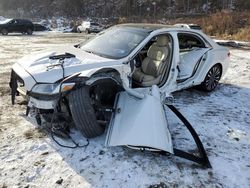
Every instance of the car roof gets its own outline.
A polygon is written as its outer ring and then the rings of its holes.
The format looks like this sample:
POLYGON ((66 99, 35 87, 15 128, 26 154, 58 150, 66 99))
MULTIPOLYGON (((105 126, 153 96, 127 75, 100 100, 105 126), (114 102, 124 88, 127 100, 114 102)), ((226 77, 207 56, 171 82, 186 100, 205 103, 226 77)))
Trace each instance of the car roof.
POLYGON ((150 31, 148 32, 164 28, 175 28, 175 26, 171 25, 158 24, 154 24, 140 23, 127 23, 125 24, 120 24, 116 26, 121 27, 128 27, 140 29, 147 30, 150 31))
POLYGON ((31 22, 31 21, 27 19, 23 19, 15 18, 11 20, 15 20, 25 22, 31 22))
MULTIPOLYGON (((189 27, 183 27, 180 25, 172 25, 156 24, 138 23, 126 23, 124 24, 120 24, 113 26, 116 27, 124 27, 129 28, 135 30, 139 30, 141 31, 150 33, 154 31, 160 30, 174 31, 178 30, 179 31, 192 32, 190 31, 195 32, 197 33, 202 32, 200 25, 198 30, 198 28, 193 28, 197 25, 193 24, 195 25, 188 24, 191 26, 189 27)), ((187 23, 186 25, 188 25, 187 23)))

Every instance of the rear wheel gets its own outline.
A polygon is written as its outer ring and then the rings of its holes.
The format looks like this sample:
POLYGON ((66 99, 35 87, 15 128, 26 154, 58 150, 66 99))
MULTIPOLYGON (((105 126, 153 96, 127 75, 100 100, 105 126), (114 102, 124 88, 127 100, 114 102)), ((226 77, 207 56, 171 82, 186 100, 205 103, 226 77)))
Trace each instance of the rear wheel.
POLYGON ((81 33, 81 32, 80 28, 77 28, 77 33, 81 33))
POLYGON ((73 120, 75 125, 78 130, 80 130, 83 135, 87 138, 95 137, 100 135, 104 132, 105 128, 98 124, 96 117, 95 111, 91 103, 91 101, 88 87, 84 87, 73 91, 69 94, 69 104, 73 120))
POLYGON ((2 35, 8 35, 8 30, 6 29, 2 29, 1 31, 2 35))
POLYGON ((27 29, 26 33, 29 35, 32 35, 33 32, 32 29, 28 28, 30 29, 27 29))
POLYGON ((90 32, 87 28, 85 31, 86 34, 89 34, 90 32))
POLYGON ((222 68, 220 64, 217 64, 213 66, 208 72, 204 80, 201 84, 200 86, 202 90, 206 91, 210 91, 214 90, 217 86, 222 74, 222 68))

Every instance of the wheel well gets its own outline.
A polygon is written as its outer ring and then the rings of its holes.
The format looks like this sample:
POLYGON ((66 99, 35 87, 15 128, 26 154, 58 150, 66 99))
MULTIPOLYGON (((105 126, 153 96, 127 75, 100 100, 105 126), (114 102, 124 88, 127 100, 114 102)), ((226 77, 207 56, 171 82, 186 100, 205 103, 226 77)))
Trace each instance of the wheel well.
POLYGON ((89 88, 90 86, 90 92, 93 92, 91 95, 93 94, 97 96, 96 98, 100 99, 102 101, 98 101, 104 105, 113 105, 115 98, 116 94, 119 92, 124 90, 124 88, 122 86, 122 82, 120 77, 120 73, 116 70, 111 68, 106 68, 99 70, 92 75, 90 79, 90 80, 93 79, 93 82, 90 82, 89 88))
POLYGON ((122 85, 122 82, 120 74, 117 70, 110 68, 104 68, 102 69, 101 69, 95 72, 90 78, 90 79, 92 78, 98 80, 96 79, 100 80, 104 79, 109 78, 112 80, 116 81, 118 84, 122 85))
POLYGON ((116 69, 110 68, 103 68, 97 71, 92 75, 95 75, 101 73, 107 73, 112 72, 117 74, 120 75, 120 74, 116 69))

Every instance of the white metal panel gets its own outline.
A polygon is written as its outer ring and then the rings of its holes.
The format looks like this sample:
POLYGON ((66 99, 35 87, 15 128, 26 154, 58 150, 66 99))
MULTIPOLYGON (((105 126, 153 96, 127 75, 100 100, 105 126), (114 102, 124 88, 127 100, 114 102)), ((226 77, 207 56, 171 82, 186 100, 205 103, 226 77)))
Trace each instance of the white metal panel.
POLYGON ((128 146, 147 147, 162 150, 173 153, 173 150, 171 136, 168 127, 167 121, 165 116, 165 112, 161 103, 160 98, 160 94, 159 90, 157 86, 153 86, 151 91, 145 94, 145 98, 141 99, 136 98, 130 95, 126 92, 120 92, 116 107, 116 112, 113 119, 111 121, 109 129, 106 140, 106 146, 120 146, 124 145, 128 146))
POLYGON ((210 49, 208 48, 198 48, 184 53, 180 53, 180 61, 178 66, 180 71, 177 79, 185 79, 191 77, 193 73, 195 66, 203 55, 210 49))
POLYGON ((17 63, 15 63, 12 68, 16 73, 17 74, 22 78, 25 83, 25 89, 28 91, 30 91, 33 86, 34 86, 36 82, 29 74, 29 73, 24 70, 23 67, 22 67, 17 63))

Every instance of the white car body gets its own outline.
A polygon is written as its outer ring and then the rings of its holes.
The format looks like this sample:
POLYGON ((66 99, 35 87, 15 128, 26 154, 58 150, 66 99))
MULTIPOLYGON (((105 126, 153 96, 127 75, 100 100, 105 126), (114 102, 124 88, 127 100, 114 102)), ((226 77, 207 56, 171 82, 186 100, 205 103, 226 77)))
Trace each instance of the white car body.
MULTIPOLYGON (((90 77, 97 71, 107 68, 111 68, 119 72, 124 85, 128 88, 130 88, 128 76, 131 75, 131 68, 128 62, 132 60, 135 55, 147 42, 155 36, 165 33, 169 34, 173 39, 173 56, 171 64, 171 72, 165 84, 160 87, 160 91, 170 93, 200 84, 204 79, 209 69, 214 65, 218 63, 222 65, 222 77, 226 72, 229 65, 229 52, 227 48, 220 46, 206 35, 203 33, 196 30, 177 28, 164 28, 153 31, 126 57, 119 59, 112 59, 98 56, 94 54, 88 53, 78 48, 70 47, 61 48, 50 50, 22 58, 17 63, 13 65, 13 71, 15 71, 24 82, 24 86, 26 91, 30 92, 37 83, 50 83, 52 84, 62 79, 62 69, 58 66, 51 69, 47 67, 58 62, 58 60, 53 60, 49 59, 50 56, 67 52, 75 55, 76 57, 65 60, 65 77, 81 72, 80 76, 90 77), (185 33, 192 34, 199 37, 206 42, 207 47, 204 49, 194 49, 191 55, 184 53, 180 54, 179 49, 178 37, 177 36, 178 33, 185 33), (190 76, 193 62, 198 62, 196 61, 202 57, 204 57, 205 61, 202 66, 199 66, 195 75, 183 82, 177 83, 177 79, 184 79, 190 76), (191 66, 184 66, 192 59, 192 63, 188 64, 191 66)), ((55 88, 54 93, 59 93, 59 88, 55 88)))
MULTIPOLYGON (((175 91, 180 90, 201 84, 212 67, 219 64, 222 69, 222 76, 226 73, 229 63, 229 51, 216 43, 206 35, 200 31, 175 27, 167 27, 156 25, 144 25, 128 24, 114 27, 145 28, 149 30, 148 34, 127 56, 117 59, 99 56, 98 54, 90 53, 79 48, 69 47, 61 48, 36 55, 25 57, 20 60, 13 66, 13 70, 17 76, 18 80, 22 80, 26 92, 29 96, 29 106, 41 109, 54 109, 59 99, 52 97, 45 100, 30 94, 34 93, 42 95, 51 96, 57 95, 61 88, 62 92, 66 83, 54 85, 60 83, 63 79, 67 79, 73 76, 80 78, 87 78, 86 85, 90 85, 98 80, 109 78, 114 80, 117 78, 110 75, 105 76, 106 70, 112 70, 118 74, 122 86, 127 94, 121 94, 116 104, 122 112, 111 120, 110 126, 106 142, 107 146, 123 145, 142 146, 156 148, 173 153, 173 148, 170 135, 162 106, 166 97, 175 91), (131 83, 131 79, 134 69, 133 59, 140 52, 147 43, 159 35, 168 35, 171 40, 171 59, 169 73, 164 83, 147 87, 134 88, 131 83), (193 47, 186 51, 181 51, 180 46, 180 36, 185 36, 187 35, 195 38, 203 43, 203 47, 193 47), (74 57, 64 59, 63 69, 58 62, 61 60, 49 58, 52 56, 66 53, 73 54, 74 57), (134 133, 144 128, 144 130, 139 139, 134 133), (42 92, 45 88, 50 90, 50 93, 42 92), (152 123, 156 123, 159 127, 154 129, 152 123), (131 116, 130 123, 125 118, 131 116), (143 117, 151 117, 153 112, 154 116, 149 119, 143 117), (152 139, 147 138, 153 133, 152 139), (133 98, 140 100, 136 102, 133 98), (138 122, 143 122, 140 126, 138 122), (128 107, 124 107, 125 103, 128 107), (43 87, 38 87, 43 84, 43 87)), ((24 90, 18 86, 18 91, 24 90)))
POLYGON ((100 24, 93 22, 87 21, 83 21, 85 22, 81 22, 83 23, 77 27, 77 31, 81 33, 83 32, 87 33, 96 32, 94 33, 99 32, 103 30, 103 26, 100 25, 100 24))
POLYGON ((173 25, 179 27, 184 28, 193 29, 197 30, 202 31, 202 30, 201 26, 200 26, 196 24, 189 24, 180 23, 173 25))

